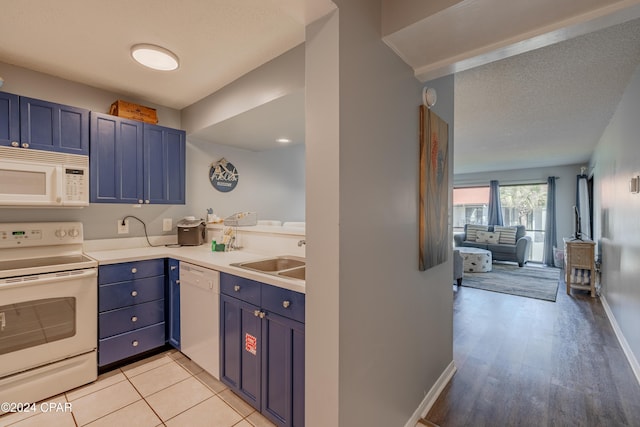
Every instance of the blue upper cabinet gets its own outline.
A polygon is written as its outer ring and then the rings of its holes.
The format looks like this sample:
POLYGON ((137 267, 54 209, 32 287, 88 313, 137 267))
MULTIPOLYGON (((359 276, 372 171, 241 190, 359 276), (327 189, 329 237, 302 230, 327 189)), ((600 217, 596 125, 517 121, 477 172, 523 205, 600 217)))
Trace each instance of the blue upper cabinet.
POLYGON ((145 203, 160 204, 185 204, 185 131, 144 123, 144 168, 145 180, 144 195, 145 203))
POLYGON ((0 145, 5 146, 10 146, 13 144, 19 144, 20 133, 19 124, 19 97, 16 95, 3 92, 0 92, 0 145))
POLYGON ((185 204, 185 131, 177 130, 105 114, 91 112, 90 203, 164 204, 185 204))
POLYGON ((91 112, 90 185, 90 203, 125 203, 134 204, 143 203, 142 197, 143 189, 143 123, 106 114, 91 112))
POLYGON ((89 110, 20 96, 20 147, 45 150, 74 154, 89 155, 89 110))

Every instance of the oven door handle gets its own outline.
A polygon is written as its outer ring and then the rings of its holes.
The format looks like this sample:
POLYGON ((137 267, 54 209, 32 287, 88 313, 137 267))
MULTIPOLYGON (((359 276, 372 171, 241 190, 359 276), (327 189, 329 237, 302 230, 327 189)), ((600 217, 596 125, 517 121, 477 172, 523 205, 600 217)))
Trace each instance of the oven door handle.
POLYGON ((5 289, 35 285, 44 285, 58 282, 82 279, 86 278, 95 277, 97 276, 97 268, 88 268, 90 269, 79 270, 68 272, 50 273, 31 276, 25 276, 18 280, 14 278, 0 280, 0 289, 5 289))

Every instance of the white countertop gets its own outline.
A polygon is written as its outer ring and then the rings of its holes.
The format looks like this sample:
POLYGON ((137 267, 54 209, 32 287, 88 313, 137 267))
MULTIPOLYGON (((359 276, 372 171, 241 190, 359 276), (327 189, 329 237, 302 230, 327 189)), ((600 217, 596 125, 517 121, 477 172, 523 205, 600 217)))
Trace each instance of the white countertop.
POLYGON ((85 253, 102 265, 161 258, 172 258, 215 270, 243 277, 298 292, 305 293, 305 281, 256 272, 229 265, 240 262, 258 260, 280 255, 290 255, 283 253, 276 253, 268 255, 241 250, 226 252, 212 252, 207 244, 198 246, 169 247, 165 246, 151 247, 142 247, 101 250, 90 250, 85 253))

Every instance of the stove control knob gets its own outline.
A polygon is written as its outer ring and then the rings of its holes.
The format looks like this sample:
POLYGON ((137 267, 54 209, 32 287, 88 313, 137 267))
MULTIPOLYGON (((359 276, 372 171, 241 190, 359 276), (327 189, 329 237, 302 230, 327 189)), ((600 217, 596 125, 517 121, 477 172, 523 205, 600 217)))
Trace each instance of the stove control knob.
POLYGON ((64 238, 67 234, 67 232, 66 231, 62 229, 59 229, 55 231, 55 235, 60 238, 64 238))
POLYGON ((74 238, 79 236, 80 233, 78 229, 74 228, 72 228, 68 230, 68 234, 69 236, 74 238))

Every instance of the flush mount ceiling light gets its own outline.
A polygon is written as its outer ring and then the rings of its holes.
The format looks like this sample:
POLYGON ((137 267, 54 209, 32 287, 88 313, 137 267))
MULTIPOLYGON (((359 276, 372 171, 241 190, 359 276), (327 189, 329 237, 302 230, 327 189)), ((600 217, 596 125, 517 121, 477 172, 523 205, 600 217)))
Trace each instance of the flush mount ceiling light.
POLYGON ((291 141, 290 139, 286 138, 280 138, 276 139, 276 142, 284 144, 290 143, 291 141))
POLYGON ((131 47, 131 55, 137 62, 145 66, 156 70, 167 71, 176 70, 179 66, 179 61, 177 56, 172 52, 162 47, 150 44, 137 44, 131 47))

